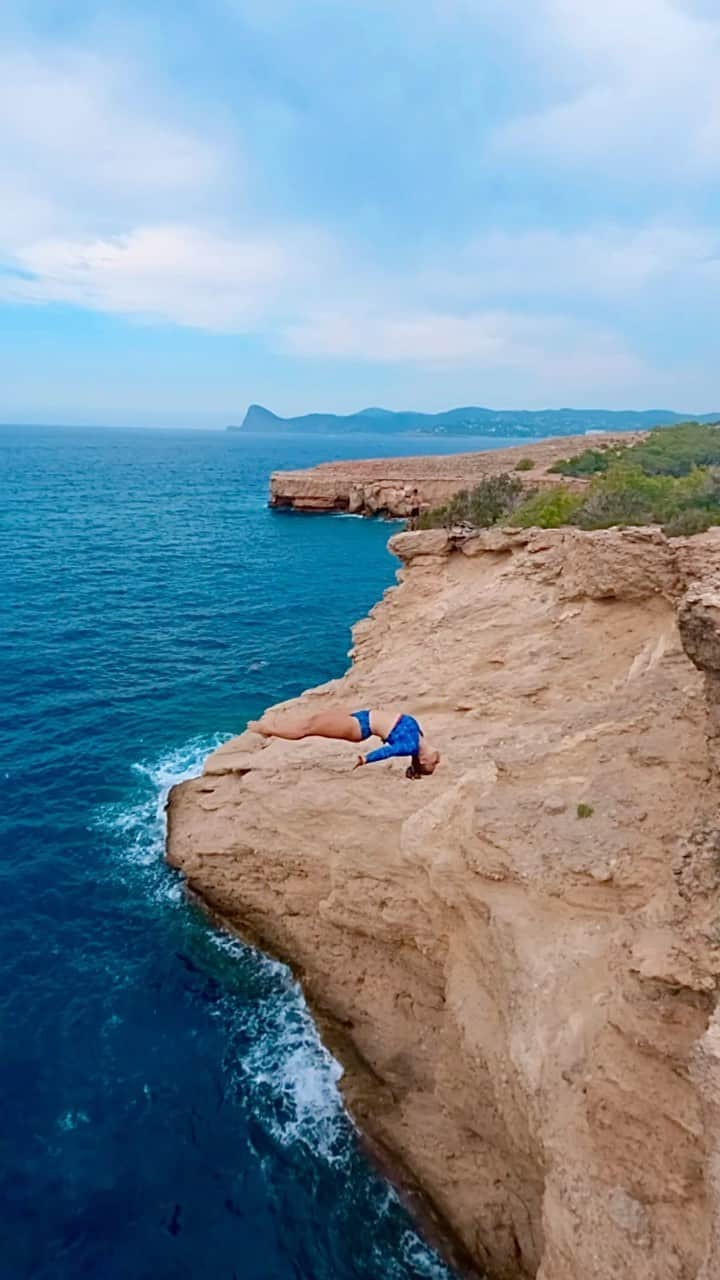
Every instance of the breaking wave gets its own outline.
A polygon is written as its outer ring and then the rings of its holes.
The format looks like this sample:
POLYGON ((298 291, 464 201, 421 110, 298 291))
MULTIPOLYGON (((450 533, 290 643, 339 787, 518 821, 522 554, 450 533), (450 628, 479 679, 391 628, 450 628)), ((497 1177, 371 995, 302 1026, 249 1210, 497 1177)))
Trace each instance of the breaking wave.
MULTIPOLYGON (((358 1155, 355 1129, 345 1109, 338 1086, 344 1070, 321 1042, 301 989, 286 966, 251 947, 237 937, 213 927, 209 920, 204 928, 209 962, 217 955, 224 974, 229 977, 235 969, 243 975, 242 998, 232 988, 232 979, 211 1008, 211 1016, 224 1024, 227 1048, 223 1065, 227 1093, 239 1099, 260 1126, 265 1139, 292 1153, 343 1170, 343 1176, 357 1176, 358 1155), (248 999, 247 971, 252 972, 252 999, 248 999)), ((206 756, 225 739, 219 737, 194 739, 151 760, 132 764, 135 786, 127 802, 102 808, 99 823, 115 840, 122 874, 140 874, 155 897, 175 906, 183 902, 182 881, 164 865, 166 801, 172 786, 200 774, 206 756)), ((369 1201, 373 1233, 379 1237, 372 1247, 374 1258, 387 1280, 450 1280, 451 1273, 411 1226, 404 1227, 391 1254, 383 1240, 382 1224, 404 1213, 395 1189, 377 1180, 377 1188, 369 1201)))

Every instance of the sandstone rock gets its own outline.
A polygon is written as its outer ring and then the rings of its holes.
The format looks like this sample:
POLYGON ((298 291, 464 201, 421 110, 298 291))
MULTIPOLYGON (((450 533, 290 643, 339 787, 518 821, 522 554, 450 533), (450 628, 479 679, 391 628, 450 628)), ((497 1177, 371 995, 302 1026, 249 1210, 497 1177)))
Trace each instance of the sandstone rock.
POLYGON ((564 813, 567 809, 567 803, 562 796, 555 795, 547 797, 543 803, 543 808, 546 813, 555 815, 564 813))
POLYGON ((689 589, 682 602, 679 612, 679 621, 681 637, 686 651, 696 665, 704 671, 714 674, 720 674, 720 585, 707 587, 696 584, 689 589))
POLYGON ((720 964, 720 830, 712 703, 720 667, 720 601, 712 582, 720 567, 719 541, 707 538, 695 548, 645 529, 586 534, 561 530, 492 539, 469 554, 442 531, 399 535, 392 544, 404 562, 401 581, 354 631, 354 662, 346 677, 300 699, 309 705, 405 703, 444 753, 434 777, 409 783, 399 762, 352 772, 353 752, 346 744, 315 741, 260 744, 248 733, 211 756, 205 776, 174 788, 169 801, 168 858, 226 923, 294 965, 328 1042, 347 1068, 341 1085, 356 1120, 406 1183, 421 1187, 450 1233, 492 1277, 588 1280, 713 1280, 720 1272, 720 1031, 716 1006, 720 964), (593 805, 592 821, 577 821, 578 803, 593 805))
POLYGON ((447 531, 440 529, 433 530, 398 533, 389 539, 388 547, 393 553, 406 564, 418 556, 436 556, 446 554, 451 549, 451 541, 447 531))
MULTIPOLYGON (((553 462, 588 448, 588 437, 580 436, 521 444, 511 448, 462 454, 325 463, 303 471, 279 471, 272 474, 270 486, 270 504, 277 507, 291 507, 301 510, 343 510, 370 515, 378 513, 409 518, 432 506, 441 505, 461 489, 474 486, 485 476, 513 470, 521 458, 532 457, 536 463, 533 471, 514 473, 527 487, 540 488, 557 483, 561 479, 546 470, 553 462)), ((608 446, 615 443, 630 444, 642 438, 643 432, 603 436, 603 445, 608 446)), ((566 478, 562 482, 572 487, 584 487, 583 479, 566 478)))
POLYGON ((467 556, 472 556, 488 552, 493 553, 506 553, 528 544, 530 533, 527 529, 500 527, 493 527, 472 534, 457 540, 458 549, 467 556))

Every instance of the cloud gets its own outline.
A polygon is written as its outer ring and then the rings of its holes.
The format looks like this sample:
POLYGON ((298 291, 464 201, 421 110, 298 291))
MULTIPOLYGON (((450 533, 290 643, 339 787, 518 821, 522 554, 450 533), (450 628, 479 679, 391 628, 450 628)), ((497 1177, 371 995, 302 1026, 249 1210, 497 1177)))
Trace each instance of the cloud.
MULTIPOLYGON (((5 194, 0 213, 0 251, 13 247, 19 237, 96 228, 100 224, 118 230, 134 219, 180 199, 199 204, 226 179, 229 158, 220 138, 183 123, 151 89, 142 70, 121 56, 113 59, 75 50, 38 47, 5 48, 0 54, 0 183, 5 194)), ((241 167, 240 155, 234 154, 234 169, 241 167)))
MULTIPOLYGON (((613 225, 577 233, 491 231, 467 244, 444 249, 403 269, 385 273, 361 245, 337 243, 318 229, 291 226, 263 232, 220 232, 200 226, 167 225, 141 226, 123 235, 72 240, 59 238, 40 239, 16 249, 0 287, 0 295, 11 301, 56 302, 220 332, 236 332, 267 326, 287 327, 298 350, 302 345, 301 334, 327 334, 327 353, 355 341, 353 322, 347 330, 324 317, 372 315, 385 334, 384 350, 396 354, 404 347, 410 360, 413 342, 422 359, 429 340, 437 358, 472 358, 496 347, 499 316, 506 315, 508 299, 535 307, 551 299, 564 306, 583 295, 615 299, 644 294, 652 285, 716 289, 720 270, 720 235, 709 228, 654 225, 629 231, 613 225), (497 317, 490 327, 469 322, 466 311, 497 317), (425 321, 403 319, 424 314, 434 316, 431 338, 425 321), (396 315, 392 330, 382 317, 396 315)), ((533 325, 532 310, 526 317, 526 329, 533 325)))
POLYGON ((653 400, 674 383, 637 351, 625 323, 629 301, 643 303, 658 288, 665 306, 673 293, 714 299, 720 276, 720 239, 712 228, 654 225, 629 231, 615 224, 575 233, 491 231, 464 245, 443 248, 434 256, 387 273, 359 244, 337 242, 315 229, 289 226, 244 234, 169 224, 139 227, 125 235, 74 240, 51 238, 36 241, 15 252, 11 271, 0 277, 0 300, 40 304, 58 302, 144 321, 160 321, 213 333, 251 333, 261 338, 268 351, 305 360, 415 368, 442 374, 464 371, 505 376, 549 398, 590 397, 602 402, 621 395, 635 403, 638 385, 655 389, 653 400), (576 300, 587 295, 615 305, 617 314, 603 324, 576 313, 576 300))
POLYGON ((530 316, 509 312, 478 312, 460 316, 420 311, 398 314, 374 313, 360 314, 349 310, 323 313, 287 330, 287 341, 291 352, 307 355, 386 363, 410 363, 441 369, 471 367, 480 373, 489 370, 519 371, 537 385, 568 389, 611 383, 617 392, 648 376, 648 365, 628 350, 616 335, 553 316, 530 316))
POLYGON ((720 279, 720 231, 713 226, 656 222, 633 227, 610 222, 564 232, 551 229, 519 231, 490 230, 448 253, 439 253, 432 264, 420 266, 418 283, 432 295, 458 300, 472 298, 530 300, 554 298, 560 305, 585 299, 605 301, 633 300, 651 294, 659 287, 668 290, 676 285, 683 293, 715 290, 720 279))
POLYGON ((694 342, 711 349, 704 323, 720 283, 720 235, 708 214, 720 172, 720 16, 709 0, 608 0, 594 8, 569 0, 441 0, 295 5, 289 0, 217 0, 209 9, 206 49, 192 48, 200 4, 192 0, 182 22, 164 13, 112 43, 107 28, 74 25, 76 44, 15 33, 0 49, 0 301, 31 306, 59 303, 140 321, 224 334, 251 334, 276 368, 376 366, 377 376, 405 368, 408 378, 487 375, 487 384, 549 391, 550 399, 605 390, 604 398, 668 384, 667 365, 679 367, 694 342), (670 308, 677 347, 665 358, 661 307, 670 308), (176 43, 161 57, 166 29, 176 43))
POLYGON ((0 113, 6 146, 30 168, 40 162, 57 174, 64 173, 89 184, 113 189, 130 187, 153 191, 185 189, 214 176, 220 159, 210 143, 163 121, 137 99, 139 86, 131 68, 86 54, 55 52, 42 58, 38 54, 18 53, 0 57, 0 113))
POLYGON ((215 332, 242 332, 261 326, 271 314, 276 321, 288 306, 297 304, 297 293, 317 280, 322 266, 329 267, 329 251, 320 238, 294 231, 273 237, 219 235, 201 228, 173 226, 141 227, 124 236, 83 241, 42 240, 15 253, 12 272, 0 278, 0 296, 12 302, 63 302, 98 311, 118 313, 144 320, 153 319, 215 332))
POLYGON ((601 5, 579 5, 573 0, 543 0, 544 32, 540 37, 547 60, 546 95, 549 101, 497 126, 490 137, 490 153, 518 158, 522 153, 531 161, 584 170, 601 168, 605 181, 618 177, 645 181, 650 177, 717 180, 720 176, 720 15, 699 5, 681 4, 666 0, 607 0, 601 5))

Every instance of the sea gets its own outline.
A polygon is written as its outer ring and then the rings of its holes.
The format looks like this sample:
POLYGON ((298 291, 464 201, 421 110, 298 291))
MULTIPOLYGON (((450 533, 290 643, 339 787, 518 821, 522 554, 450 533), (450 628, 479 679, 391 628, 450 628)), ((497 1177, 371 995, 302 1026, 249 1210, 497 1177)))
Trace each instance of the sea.
POLYGON ((394 1190, 369 1163, 339 1096, 340 1067, 322 1045, 290 971, 219 930, 184 895, 182 881, 163 861, 165 799, 172 784, 199 773, 206 754, 269 705, 344 672, 351 629, 393 581, 396 563, 386 550, 391 522, 271 511, 267 505, 269 473, 335 458, 455 451, 504 445, 502 440, 256 436, 215 431, 0 427, 0 992, 0 1278, 9 1280, 450 1280, 451 1273, 419 1233, 394 1190))

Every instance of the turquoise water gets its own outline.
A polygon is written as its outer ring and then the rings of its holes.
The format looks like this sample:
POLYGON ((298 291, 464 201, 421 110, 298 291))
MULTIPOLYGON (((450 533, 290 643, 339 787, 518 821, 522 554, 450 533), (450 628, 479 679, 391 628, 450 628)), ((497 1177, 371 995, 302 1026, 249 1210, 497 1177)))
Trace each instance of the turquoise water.
MULTIPOLYGON (((225 433, 4 428, 0 432, 0 690, 4 727, 0 750, 1 812, 0 1079, 4 1115, 0 1139, 0 1276, 5 1280, 136 1280, 233 1280, 401 1280, 450 1274, 419 1237, 390 1187, 369 1168, 338 1099, 338 1067, 323 1050, 289 972, 213 929, 184 899, 180 879, 163 864, 163 799, 171 783, 197 772, 208 750, 268 704, 343 672, 351 622, 363 615, 393 578, 395 563, 384 549, 390 527, 377 521, 273 513, 265 505, 270 470, 370 452, 367 440, 252 439, 225 433)), ((386 452, 449 451, 453 443, 403 440, 386 452)))

